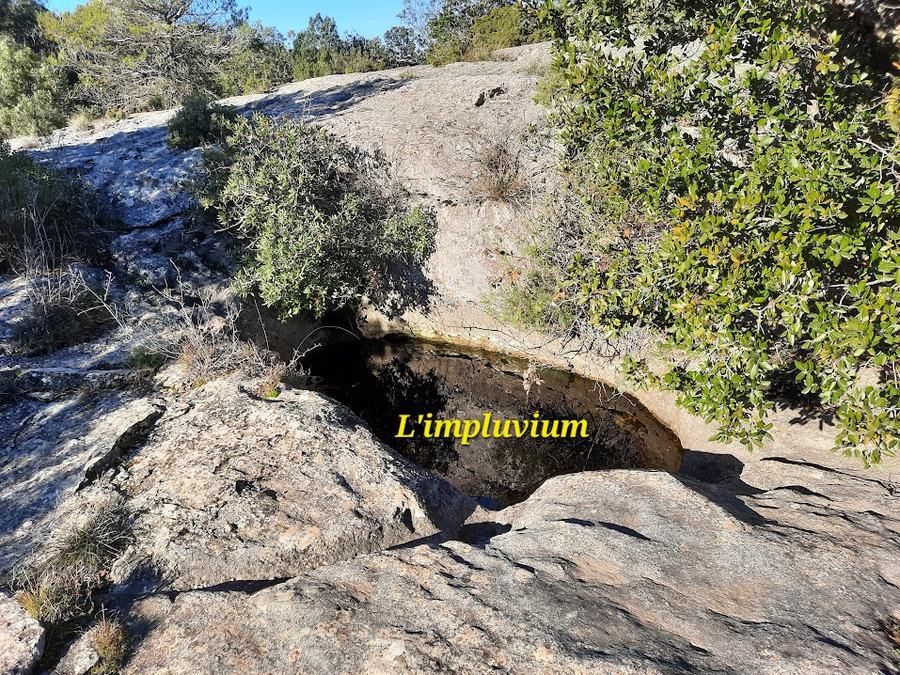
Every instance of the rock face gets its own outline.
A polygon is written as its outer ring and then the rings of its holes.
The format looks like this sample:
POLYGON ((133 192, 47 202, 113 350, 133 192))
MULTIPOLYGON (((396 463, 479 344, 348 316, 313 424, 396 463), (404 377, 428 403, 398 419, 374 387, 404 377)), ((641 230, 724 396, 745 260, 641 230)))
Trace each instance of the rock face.
MULTIPOLYGON (((549 59, 549 47, 545 43, 500 51, 498 61, 452 64, 439 69, 421 66, 371 73, 328 76, 287 84, 270 93, 231 98, 224 101, 245 114, 256 112, 270 116, 299 117, 328 128, 367 149, 379 149, 395 164, 398 177, 415 193, 445 204, 478 206, 481 201, 472 195, 468 185, 479 171, 475 157, 482 144, 509 136, 519 138, 530 125, 541 125, 545 110, 531 101, 533 89, 549 59)), ((126 225, 134 227, 165 227, 192 203, 185 184, 200 157, 200 150, 172 150, 166 143, 166 125, 174 110, 133 115, 124 120, 100 122, 88 130, 62 129, 28 147, 31 155, 77 173, 106 197, 126 225)), ((11 145, 25 147, 21 139, 11 145)))
POLYGON ((94 646, 94 640, 98 630, 95 625, 79 636, 66 650, 62 658, 54 669, 54 675, 88 675, 91 671, 100 661, 100 656, 94 646))
MULTIPOLYGON (((77 390, 46 402, 33 397, 41 391, 32 389, 31 396, 0 407, 0 427, 4 430, 0 448, 0 580, 6 577, 12 566, 44 541, 55 525, 55 515, 59 504, 107 467, 136 440, 136 434, 160 414, 158 404, 130 393, 77 390)), ((49 376, 42 388, 44 392, 53 385, 49 376)), ((19 376, 27 380, 33 374, 26 371, 19 376)))
POLYGON ((136 615, 161 621, 134 655, 128 672, 524 672, 710 672, 835 673, 891 672, 896 663, 882 626, 900 606, 900 532, 891 497, 882 486, 868 486, 869 498, 881 504, 884 511, 831 511, 828 494, 810 495, 786 487, 757 494, 735 509, 727 496, 693 480, 654 472, 615 471, 553 478, 524 503, 496 514, 496 522, 472 527, 467 543, 456 541, 392 550, 328 567, 250 596, 238 593, 185 593, 173 602, 155 600, 137 608, 136 615))
POLYGON ((241 391, 236 383, 225 380, 211 383, 185 398, 158 423, 150 437, 111 483, 128 496, 138 538, 134 558, 147 559, 159 570, 168 588, 183 589, 209 586, 236 580, 254 580, 287 577, 327 564, 459 527, 474 509, 474 504, 445 482, 415 467, 376 440, 355 416, 315 392, 290 390, 269 401, 241 391))
POLYGON ((43 652, 45 636, 44 630, 37 621, 28 614, 17 601, 4 593, 0 593, 0 673, 7 675, 26 675, 31 672, 40 659, 43 652))

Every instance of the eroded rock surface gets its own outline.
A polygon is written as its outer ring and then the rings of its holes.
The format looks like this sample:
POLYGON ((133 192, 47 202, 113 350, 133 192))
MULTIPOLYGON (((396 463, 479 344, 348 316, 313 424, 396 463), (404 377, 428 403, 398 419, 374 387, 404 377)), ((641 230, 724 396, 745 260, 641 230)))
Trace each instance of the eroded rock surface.
MULTIPOLYGON (((185 395, 145 396, 133 391, 140 375, 127 369, 128 341, 116 333, 41 358, 0 357, 0 576, 50 534, 64 531, 67 518, 121 494, 135 517, 135 541, 114 567, 108 599, 123 609, 138 643, 129 672, 409 672, 449 670, 463 672, 894 672, 898 668, 885 628, 900 618, 898 487, 888 479, 841 467, 827 452, 820 464, 799 461, 813 432, 797 423, 746 466, 730 454, 688 452, 682 478, 660 473, 618 472, 560 477, 547 483, 524 503, 501 512, 476 511, 458 541, 452 534, 474 507, 471 501, 378 443, 347 410, 312 392, 287 392, 276 400, 262 400, 232 381, 216 381, 185 395), (289 575, 292 581, 250 592, 289 575)), ((303 116, 391 159, 406 187, 438 210, 437 247, 425 270, 429 301, 396 317, 373 316, 375 330, 408 330, 547 357, 546 337, 512 333, 485 310, 484 302, 527 234, 528 204, 494 202, 471 192, 479 150, 499 137, 524 143, 545 112, 530 99, 547 57, 546 45, 508 51, 508 60, 323 78, 287 85, 270 94, 231 100, 245 112, 303 116)), ((226 297, 228 256, 220 240, 194 230, 185 213, 192 202, 183 184, 200 155, 167 148, 164 127, 171 110, 99 125, 87 133, 62 129, 32 153, 79 173, 105 196, 126 224, 110 250, 125 296, 143 302, 138 319, 152 322, 164 303, 147 302, 151 288, 177 284, 182 274, 226 297)), ((8 351, 11 322, 28 301, 23 285, 14 280, 0 288, 0 348, 8 351)), ((711 434, 684 415, 677 430, 688 447, 711 434)), ((540 162, 523 153, 528 181, 544 181, 540 162)), ((554 357, 579 367, 574 356, 562 348, 554 357)))
POLYGON ((4 593, 0 593, 0 673, 7 675, 28 675, 37 664, 43 652, 45 637, 44 629, 22 607, 19 603, 4 593))
POLYGON ((884 511, 825 513, 805 496, 789 490, 771 490, 740 501, 748 511, 764 513, 764 524, 752 524, 733 514, 695 481, 655 472, 614 471, 553 478, 525 502, 495 515, 496 522, 471 528, 468 543, 423 544, 367 556, 325 568, 255 594, 200 592, 180 594, 174 602, 155 598, 135 607, 133 618, 158 621, 130 663, 129 672, 583 672, 706 672, 835 673, 891 672, 897 666, 882 626, 899 607, 898 521, 884 488, 872 486, 870 497, 884 506, 884 511), (848 526, 867 539, 865 551, 855 543, 848 526))
POLYGON ((38 547, 55 527, 58 506, 111 465, 137 441, 141 432, 159 416, 161 405, 153 399, 119 391, 88 391, 83 389, 48 400, 37 398, 35 392, 0 407, 0 429, 4 430, 0 444, 0 580, 4 579, 14 565, 38 547))
MULTIPOLYGON (((243 390, 235 381, 216 381, 181 399, 155 427, 148 440, 112 480, 111 485, 128 496, 128 506, 135 515, 136 547, 132 554, 135 563, 145 560, 159 571, 167 587, 179 589, 210 586, 236 580, 257 580, 292 576, 324 565, 459 527, 475 506, 447 483, 410 464, 374 438, 357 417, 315 392, 288 390, 272 401, 243 390)), ((123 563, 119 575, 128 574, 128 565, 123 563)))

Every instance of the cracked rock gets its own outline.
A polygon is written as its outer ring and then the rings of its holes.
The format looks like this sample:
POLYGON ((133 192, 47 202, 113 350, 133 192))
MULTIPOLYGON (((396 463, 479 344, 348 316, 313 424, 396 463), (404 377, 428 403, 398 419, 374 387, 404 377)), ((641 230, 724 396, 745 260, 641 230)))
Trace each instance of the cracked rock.
MULTIPOLYGON (((186 397, 180 410, 161 419, 140 449, 132 455, 128 473, 116 478, 115 487, 128 495, 138 537, 130 556, 150 560, 170 588, 178 590, 215 585, 236 580, 293 576, 317 567, 459 527, 476 506, 448 483, 411 464, 374 438, 361 421, 344 408, 314 392, 288 390, 276 400, 261 399, 244 392, 238 382, 223 380, 210 383, 186 397)), ((121 564, 126 571, 139 565, 121 564)))
MULTIPOLYGON (((551 478, 525 502, 495 514, 467 539, 404 547, 329 566, 251 595, 231 592, 186 592, 167 605, 137 603, 132 618, 153 617, 159 622, 138 648, 127 672, 256 672, 262 663, 270 672, 374 672, 643 673, 647 672, 818 673, 893 672, 891 644, 879 623, 900 606, 900 590, 886 579, 896 578, 897 520, 886 507, 880 547, 855 548, 851 531, 840 541, 831 541, 826 531, 847 525, 844 517, 820 524, 820 532, 793 529, 799 507, 786 492, 761 492, 743 506, 764 511, 769 524, 750 524, 726 499, 694 481, 659 472, 609 471, 551 478)), ((889 504, 874 486, 869 502, 889 504)))

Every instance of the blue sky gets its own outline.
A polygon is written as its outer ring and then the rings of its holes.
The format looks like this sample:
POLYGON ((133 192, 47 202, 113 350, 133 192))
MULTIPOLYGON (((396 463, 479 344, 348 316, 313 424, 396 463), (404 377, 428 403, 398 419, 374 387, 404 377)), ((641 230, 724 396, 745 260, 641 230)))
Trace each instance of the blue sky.
MULTIPOLYGON (((399 23, 397 16, 402 7, 402 0, 304 0, 288 2, 273 0, 238 0, 239 6, 249 6, 251 21, 258 20, 267 25, 273 25, 286 35, 289 30, 299 30, 305 28, 309 17, 319 12, 333 17, 342 33, 355 32, 367 37, 379 36, 388 28, 399 23)), ((70 10, 85 0, 45 0, 45 5, 50 9, 58 11, 70 10)))

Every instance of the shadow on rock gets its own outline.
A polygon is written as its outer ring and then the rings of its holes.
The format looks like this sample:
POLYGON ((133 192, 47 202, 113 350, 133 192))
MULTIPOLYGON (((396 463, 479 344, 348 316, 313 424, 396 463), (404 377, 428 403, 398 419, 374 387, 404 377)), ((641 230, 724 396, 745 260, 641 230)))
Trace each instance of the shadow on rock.
POLYGON ((276 92, 249 104, 239 107, 239 111, 243 113, 259 112, 268 116, 286 115, 315 117, 327 115, 337 115, 373 96, 402 87, 408 82, 391 78, 379 78, 368 80, 353 82, 310 93, 300 92, 293 96, 276 92))
POLYGON ((746 505, 738 496, 752 496, 765 492, 744 482, 740 477, 745 464, 732 455, 713 453, 691 450, 685 450, 681 470, 675 477, 686 486, 722 508, 735 518, 749 525, 774 525, 778 523, 763 517, 746 505))

